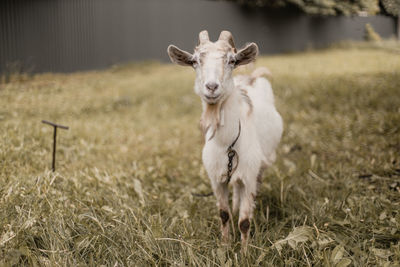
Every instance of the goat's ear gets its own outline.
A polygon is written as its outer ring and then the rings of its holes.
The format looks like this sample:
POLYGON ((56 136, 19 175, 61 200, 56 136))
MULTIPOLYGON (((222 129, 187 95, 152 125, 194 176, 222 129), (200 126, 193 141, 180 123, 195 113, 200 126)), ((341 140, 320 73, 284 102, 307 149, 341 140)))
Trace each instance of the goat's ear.
POLYGON ((173 45, 169 45, 167 50, 170 58, 173 63, 176 63, 180 65, 187 66, 192 66, 194 62, 193 61, 193 55, 187 52, 180 49, 173 45))
POLYGON ((255 60, 257 55, 258 55, 258 47, 255 43, 251 43, 247 45, 242 49, 237 52, 235 56, 235 66, 244 65, 249 63, 255 60))

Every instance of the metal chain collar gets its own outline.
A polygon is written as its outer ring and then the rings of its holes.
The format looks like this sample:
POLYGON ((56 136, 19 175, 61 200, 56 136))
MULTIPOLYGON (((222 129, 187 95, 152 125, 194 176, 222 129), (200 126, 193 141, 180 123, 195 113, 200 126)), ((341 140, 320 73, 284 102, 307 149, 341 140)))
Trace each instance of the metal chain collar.
MULTIPOLYGON (((239 157, 235 149, 233 149, 234 146, 238 140, 240 136, 241 130, 241 123, 239 120, 239 128, 238 135, 231 145, 228 147, 227 151, 228 161, 227 168, 227 172, 224 176, 226 175, 227 179, 226 180, 226 184, 229 184, 230 181, 233 173, 235 172, 239 163, 239 157), (236 156, 237 158, 235 167, 233 167, 233 161, 236 156)), ((192 193, 193 196, 200 197, 207 197, 213 195, 213 191, 209 193, 203 194, 196 193, 192 193)))
POLYGON ((239 157, 235 149, 233 148, 240 136, 241 130, 241 123, 239 120, 239 130, 238 135, 231 145, 228 147, 227 152, 228 159, 227 170, 227 175, 226 173, 227 178, 226 182, 228 185, 230 181, 233 173, 237 168, 239 161, 239 157), (233 160, 235 157, 236 155, 237 159, 237 162, 235 167, 233 169, 233 160))

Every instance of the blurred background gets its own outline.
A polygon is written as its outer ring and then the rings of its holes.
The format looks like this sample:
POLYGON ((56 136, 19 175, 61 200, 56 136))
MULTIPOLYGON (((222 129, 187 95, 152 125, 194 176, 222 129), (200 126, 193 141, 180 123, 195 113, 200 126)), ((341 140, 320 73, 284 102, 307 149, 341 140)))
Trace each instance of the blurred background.
POLYGON ((361 40, 365 38, 365 27, 367 23, 378 35, 384 38, 395 37, 398 26, 399 0, 364 0, 342 1, 320 0, 281 0, 277 1, 261 0, 216 1, 196 0, 27 0, 1 0, 0 5, 0 73, 15 72, 72 72, 81 70, 100 69, 119 63, 147 60, 167 60, 166 48, 171 42, 184 49, 191 51, 196 43, 198 32, 204 29, 208 30, 212 39, 216 39, 220 31, 226 29, 230 30, 236 39, 236 45, 240 46, 249 41, 258 42, 262 54, 266 54, 299 51, 309 48, 319 48, 345 40, 361 40))
MULTIPOLYGON (((400 266, 400 45, 398 41, 400 0, 248 0, 226 1, 189 0, 0 0, 0 266, 343 266, 400 266), (284 133, 277 151, 277 161, 267 170, 259 187, 248 255, 244 258, 240 253, 239 229, 233 231, 231 247, 220 246, 220 219, 214 197, 198 198, 191 193, 210 193, 211 186, 200 156, 204 138, 198 128, 202 102, 193 91, 195 76, 193 69, 169 63, 166 50, 170 43, 192 52, 200 31, 208 29, 212 40, 216 40, 221 30, 231 31, 239 48, 247 42, 256 42, 262 53, 252 67, 267 67, 273 74, 269 77, 275 96, 275 104, 284 121, 284 133), (46 120, 67 126, 70 130, 58 130, 54 173, 52 167, 54 129, 41 121, 46 120)), ((236 69, 235 73, 250 73, 250 69, 236 69)))

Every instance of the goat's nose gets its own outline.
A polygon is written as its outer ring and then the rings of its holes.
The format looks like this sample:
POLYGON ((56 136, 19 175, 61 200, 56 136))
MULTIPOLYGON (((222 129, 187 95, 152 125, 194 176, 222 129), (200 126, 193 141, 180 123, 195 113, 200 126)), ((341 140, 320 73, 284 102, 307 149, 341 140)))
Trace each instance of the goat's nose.
POLYGON ((208 83, 205 85, 208 90, 212 92, 213 92, 218 89, 219 85, 217 83, 211 82, 209 83, 208 83))

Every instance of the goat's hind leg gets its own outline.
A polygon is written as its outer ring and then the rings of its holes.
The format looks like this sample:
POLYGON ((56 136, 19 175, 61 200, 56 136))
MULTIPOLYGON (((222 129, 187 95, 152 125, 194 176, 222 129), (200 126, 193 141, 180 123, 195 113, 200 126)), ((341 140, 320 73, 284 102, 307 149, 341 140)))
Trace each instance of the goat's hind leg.
POLYGON ((247 252, 247 246, 249 237, 251 221, 255 204, 256 188, 251 188, 247 186, 242 185, 240 188, 240 204, 239 219, 238 224, 241 234, 241 240, 242 252, 245 253, 247 252))
POLYGON ((219 209, 219 214, 221 221, 221 232, 222 242, 225 243, 229 243, 230 238, 229 237, 229 222, 231 215, 229 208, 229 191, 228 186, 224 183, 216 183, 213 187, 215 197, 216 197, 218 209, 219 209))

